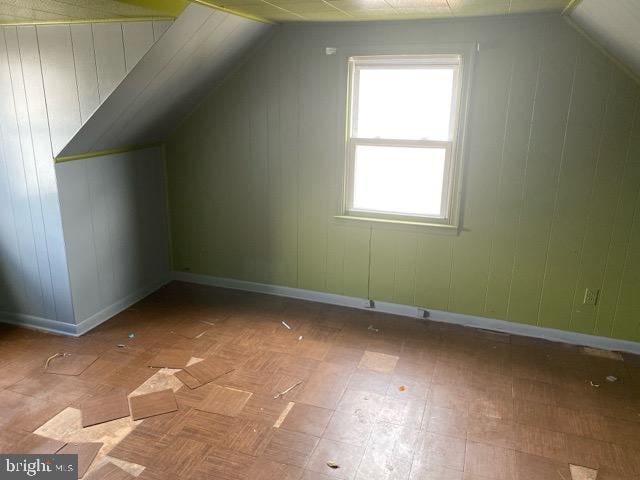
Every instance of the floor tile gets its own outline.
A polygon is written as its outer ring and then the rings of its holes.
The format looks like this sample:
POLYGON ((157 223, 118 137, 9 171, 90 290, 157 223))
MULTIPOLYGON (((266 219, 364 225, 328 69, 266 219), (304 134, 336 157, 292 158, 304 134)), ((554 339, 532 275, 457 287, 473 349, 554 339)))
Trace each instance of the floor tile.
POLYGON ((464 466, 466 441, 462 439, 454 437, 441 435, 427 432, 423 435, 421 443, 414 457, 412 469, 417 474, 425 468, 436 465, 450 468, 462 471, 464 466))
POLYGON ((359 363, 358 368, 384 373, 392 373, 398 361, 399 357, 382 353, 370 351, 365 351, 359 363))
POLYGON ((301 467, 305 466, 313 450, 318 443, 319 439, 310 435, 278 429, 275 429, 272 434, 270 440, 262 454, 264 458, 280 463, 301 467))
POLYGON ((130 409, 133 420, 137 420, 176 411, 178 408, 173 390, 167 389, 142 395, 130 397, 130 409))
POLYGON ((466 447, 464 471, 471 476, 484 477, 500 480, 512 480, 515 476, 515 451, 485 444, 469 441, 466 447))
POLYGON ((36 434, 28 433, 20 441, 11 447, 0 450, 4 453, 38 454, 53 454, 57 452, 65 446, 66 442, 59 441, 55 439, 44 437, 36 434))
POLYGON ((213 447, 209 444, 189 438, 180 437, 178 436, 171 441, 165 448, 159 451, 155 457, 151 461, 153 468, 164 472, 168 472, 180 478, 189 478, 193 471, 200 461, 208 452, 213 447))
POLYGON ((329 477, 335 478, 350 479, 354 478, 356 472, 364 453, 364 447, 358 447, 325 439, 321 439, 306 466, 307 470, 323 474, 329 477), (337 468, 332 468, 327 465, 328 462, 339 467, 337 468))
POLYGON ((372 418, 362 411, 356 412, 341 412, 339 411, 334 413, 324 432, 323 437, 334 441, 359 446, 364 446, 368 439, 374 424, 372 418))
POLYGON ((122 390, 117 390, 105 395, 96 396, 84 401, 81 405, 80 409, 82 413, 82 426, 86 427, 129 416, 129 406, 127 398, 126 391, 122 390))
POLYGON ((324 433, 325 429, 331 418, 332 410, 325 409, 309 405, 298 403, 295 404, 279 428, 319 437, 324 433))
POLYGON ((78 478, 82 478, 89 468, 103 445, 102 443, 69 443, 56 453, 58 454, 74 454, 78 455, 78 478))
POLYGON ((236 416, 241 412, 245 405, 252 395, 252 393, 214 385, 210 393, 197 408, 200 410, 221 415, 236 416))
POLYGON ((190 389, 194 389, 203 386, 201 382, 186 371, 185 370, 181 370, 173 374, 190 389))
POLYGON ((89 367, 94 362, 98 359, 98 355, 87 355, 70 353, 53 358, 49 361, 48 366, 43 370, 47 373, 52 374, 76 376, 79 375, 89 367))
POLYGON ((230 364, 217 358, 206 358, 206 359, 188 366, 184 370, 199 381, 201 384, 205 384, 217 379, 222 376, 227 374, 235 369, 230 364))
POLYGON ((98 469, 91 472, 86 475, 85 480, 133 480, 137 477, 135 477, 124 470, 117 466, 112 463, 107 463, 98 469))
POLYGON ((161 349, 147 364, 148 367, 179 369, 186 367, 192 356, 191 352, 185 350, 173 349, 161 349))

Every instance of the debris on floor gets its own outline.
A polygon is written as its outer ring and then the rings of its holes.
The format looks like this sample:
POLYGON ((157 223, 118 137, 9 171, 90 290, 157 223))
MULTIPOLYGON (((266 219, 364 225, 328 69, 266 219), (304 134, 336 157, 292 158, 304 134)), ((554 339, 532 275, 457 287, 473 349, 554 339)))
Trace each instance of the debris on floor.
POLYGON ((281 323, 288 329, 291 330, 291 328, 286 322, 282 321, 281 323))
POLYGON ((172 389, 165 389, 167 390, 158 391, 142 395, 129 397, 130 404, 131 416, 133 420, 137 420, 150 417, 172 412, 178 410, 178 408, 174 393, 172 389))
POLYGON ((582 347, 582 353, 592 356, 610 359, 618 361, 624 361, 623 356, 618 352, 612 351, 591 347, 582 347))
POLYGON ((330 461, 327 461, 326 463, 329 468, 336 469, 340 468, 339 465, 334 462, 330 461))
POLYGON ((600 386, 600 384, 595 383, 592 381, 590 381, 590 385, 595 388, 599 388, 600 386))
POLYGON ((126 345, 124 344, 117 344, 117 348, 126 348, 126 345))
POLYGON ((285 395, 291 391, 298 386, 302 384, 302 381, 300 381, 295 384, 291 386, 282 392, 281 392, 274 396, 274 399, 282 398, 285 395))
POLYGON ((378 332, 379 332, 379 329, 374 327, 373 325, 369 325, 367 330, 369 331, 378 332))
POLYGON ((66 353, 57 353, 53 355, 52 355, 49 357, 47 359, 44 366, 45 369, 48 369, 50 362, 56 358, 61 357, 63 357, 71 355, 72 354, 66 353))
POLYGON ((117 390, 105 395, 98 395, 85 401, 79 406, 82 414, 82 426, 86 428, 90 426, 107 422, 121 418, 126 417, 130 415, 126 392, 123 388, 122 390, 117 390))
POLYGON ((606 377, 606 380, 611 383, 614 383, 618 381, 618 378, 616 376, 610 375, 606 377))
POLYGON ((64 353, 51 356, 47 360, 44 372, 50 374, 77 376, 83 372, 98 359, 97 355, 76 354, 68 353, 64 353))
POLYGON ((173 374, 177 378, 189 388, 194 389, 199 387, 203 385, 198 379, 194 377, 185 370, 181 370, 173 374))
POLYGON ((128 334, 128 338, 135 338, 135 333, 133 332, 129 332, 128 334))
POLYGON ((303 336, 299 336, 298 338, 298 342, 299 341, 303 340, 303 336))
POLYGON ((406 387, 404 385, 400 385, 398 388, 400 392, 401 391, 402 392, 406 390, 406 387))
POLYGON ((273 428, 279 428, 282 424, 291 410, 295 404, 294 402, 289 402, 276 421, 273 426, 273 428))
POLYGON ((77 473, 77 478, 82 478, 86 473, 103 446, 103 442, 84 442, 80 443, 69 443, 57 452, 57 454, 74 454, 78 456, 77 473))
POLYGON ((570 469, 572 480, 596 480, 598 472, 597 470, 591 469, 586 467, 570 464, 570 469))

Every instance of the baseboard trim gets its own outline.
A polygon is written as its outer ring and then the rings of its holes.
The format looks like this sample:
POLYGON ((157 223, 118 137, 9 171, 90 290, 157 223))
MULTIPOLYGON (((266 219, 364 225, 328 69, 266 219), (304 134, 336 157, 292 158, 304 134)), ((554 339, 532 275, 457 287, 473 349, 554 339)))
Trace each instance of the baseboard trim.
POLYGON ((392 303, 380 301, 375 301, 375 307, 370 309, 368 299, 340 295, 289 287, 183 272, 174 272, 174 279, 179 281, 286 297, 361 309, 366 309, 386 313, 415 318, 423 318, 423 313, 426 309, 430 313, 429 320, 506 333, 609 350, 640 354, 640 343, 624 340, 590 335, 525 324, 516 323, 490 318, 392 303))
POLYGON ((5 312, 0 312, 0 323, 5 323, 18 326, 67 336, 78 337, 96 327, 139 301, 168 283, 172 280, 172 275, 168 273, 163 279, 140 289, 112 304, 88 318, 83 320, 77 324, 71 324, 49 319, 27 315, 5 312))
POLYGON ((67 336, 74 336, 75 334, 76 325, 55 320, 25 314, 6 312, 0 312, 0 322, 17 326, 43 331, 50 333, 59 334, 67 336))
POLYGON ((167 273, 167 276, 160 280, 144 287, 131 294, 126 296, 91 316, 81 321, 76 325, 74 336, 81 336, 114 316, 120 313, 144 298, 162 287, 172 280, 171 275, 167 273))

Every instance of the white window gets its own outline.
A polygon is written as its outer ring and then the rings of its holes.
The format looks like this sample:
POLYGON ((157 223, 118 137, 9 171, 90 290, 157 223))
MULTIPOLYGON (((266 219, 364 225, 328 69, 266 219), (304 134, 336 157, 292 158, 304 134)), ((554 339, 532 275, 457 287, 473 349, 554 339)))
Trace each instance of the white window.
POLYGON ((461 83, 460 77, 461 55, 410 55, 406 56, 362 56, 349 58, 349 122, 347 148, 346 214, 359 217, 374 217, 450 225, 456 222, 457 182, 458 162, 456 158, 456 144, 461 83))

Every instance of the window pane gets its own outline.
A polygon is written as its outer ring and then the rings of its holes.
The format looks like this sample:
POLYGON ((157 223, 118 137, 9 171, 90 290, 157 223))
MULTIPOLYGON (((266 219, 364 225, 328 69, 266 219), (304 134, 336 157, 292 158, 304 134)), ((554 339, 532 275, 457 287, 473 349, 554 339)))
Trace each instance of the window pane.
POLYGON ((368 68, 361 68, 358 87, 357 119, 354 135, 362 138, 450 140, 449 134, 454 73, 453 68, 392 68, 388 69, 368 68))
POLYGON ((353 209, 405 214, 437 216, 441 215, 442 192, 444 180, 445 148, 426 148, 369 146, 357 145, 356 150, 354 176, 354 194, 353 209))

